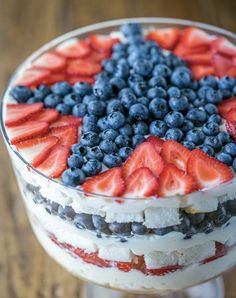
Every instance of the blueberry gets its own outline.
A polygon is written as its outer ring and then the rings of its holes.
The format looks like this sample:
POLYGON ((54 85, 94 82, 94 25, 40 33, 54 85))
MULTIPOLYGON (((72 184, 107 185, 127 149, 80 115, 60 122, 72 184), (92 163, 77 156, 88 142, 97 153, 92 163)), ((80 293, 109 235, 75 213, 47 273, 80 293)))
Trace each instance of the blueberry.
POLYGON ((109 101, 107 105, 106 112, 107 110, 107 114, 109 114, 113 112, 118 111, 123 112, 124 108, 123 110, 123 106, 120 101, 120 100, 117 99, 113 99, 109 101))
POLYGON ((170 59, 171 63, 171 66, 174 68, 181 66, 186 66, 186 62, 184 61, 180 58, 171 53, 170 52, 168 56, 166 56, 170 59))
POLYGON ((168 140, 170 140, 181 141, 181 140, 183 137, 183 132, 178 128, 171 128, 169 129, 168 129, 165 135, 165 139, 168 140))
POLYGON ((162 228, 157 228, 153 229, 154 234, 155 234, 159 236, 163 236, 173 231, 173 228, 171 227, 166 227, 162 228))
POLYGON ((73 154, 68 158, 68 162, 67 162, 69 167, 72 168, 81 168, 84 162, 84 159, 82 155, 78 154, 73 154))
POLYGON ((196 147, 195 143, 189 141, 185 141, 184 140, 183 145, 190 150, 192 150, 196 148, 196 147))
POLYGON ((98 117, 94 115, 92 115, 86 114, 83 118, 83 125, 89 123, 96 124, 98 120, 98 117))
POLYGON ((101 147, 95 146, 91 148, 88 148, 86 157, 88 158, 86 159, 95 159, 99 161, 102 161, 104 156, 104 155, 101 149, 99 148, 101 147))
POLYGON ((145 141, 145 137, 141 135, 134 135, 131 140, 132 146, 133 148, 137 147, 137 146, 145 141))
POLYGON ((38 85, 36 89, 34 91, 34 97, 38 99, 43 100, 46 96, 50 94, 51 92, 50 88, 45 84, 40 84, 42 85, 38 85))
POLYGON ((79 143, 77 144, 72 145, 71 150, 74 154, 78 154, 83 156, 86 155, 87 151, 87 148, 82 144, 79 143))
POLYGON ((218 135, 219 131, 219 127, 217 123, 213 122, 208 122, 204 124, 202 128, 203 133, 208 136, 214 136, 218 135))
POLYGON ((181 222, 180 224, 173 227, 174 230, 178 232, 180 232, 184 234, 188 233, 191 226, 190 220, 187 214, 185 213, 182 214, 181 222))
POLYGON ((120 90, 126 87, 126 83, 123 79, 118 77, 113 77, 115 78, 111 78, 110 83, 111 84, 113 93, 117 93, 120 90))
POLYGON ((206 102, 206 100, 202 98, 203 99, 198 98, 194 100, 193 103, 194 107, 198 107, 197 108, 205 106, 206 102))
POLYGON ((74 218, 76 214, 74 210, 71 206, 66 206, 64 207, 60 205, 58 209, 58 213, 59 217, 63 219, 63 220, 67 220, 70 221, 74 220, 74 218))
POLYGON ((57 95, 62 96, 64 96, 68 94, 72 91, 72 87, 71 86, 68 82, 64 81, 56 83, 51 87, 52 92, 57 95))
POLYGON ((236 86, 235 86, 232 91, 232 95, 235 96, 236 96, 236 86))
POLYGON ((150 111, 156 119, 163 119, 164 117, 168 112, 168 105, 165 99, 160 98, 156 98, 152 100, 149 105, 149 109, 150 111))
POLYGON ((99 134, 97 134, 93 132, 89 132, 82 134, 80 141, 81 143, 82 144, 86 146, 91 147, 95 146, 99 144, 100 139, 98 135, 99 134))
POLYGON ((147 87, 146 82, 142 81, 144 82, 138 82, 134 84, 133 88, 135 95, 139 97, 144 96, 145 96, 147 91, 147 87))
POLYGON ((189 121, 190 120, 197 125, 200 125, 201 122, 205 122, 207 118, 207 115, 205 111, 198 108, 193 108, 191 109, 187 112, 186 117, 189 121))
POLYGON ((235 78, 227 76, 226 76, 219 78, 218 85, 219 89, 224 90, 232 90, 236 83, 236 82, 235 78))
POLYGON ((236 144, 234 143, 229 143, 227 144, 226 144, 224 148, 224 152, 232 156, 232 157, 236 157, 236 144))
POLYGON ((108 117, 106 116, 101 118, 97 121, 97 125, 100 130, 103 131, 109 128, 111 128, 108 121, 108 117))
POLYGON ((103 152, 107 154, 113 153, 117 152, 117 147, 115 143, 111 141, 107 140, 103 140, 100 144, 100 147, 103 152))
POLYGON ((167 90, 167 92, 170 98, 172 97, 179 98, 181 95, 181 90, 178 88, 173 86, 171 87, 167 90))
POLYGON ((217 136, 219 140, 220 140, 223 145, 228 144, 226 143, 230 143, 231 139, 230 134, 229 136, 228 132, 221 131, 223 132, 219 132, 219 134, 217 136))
POLYGON ((147 124, 145 122, 139 121, 140 122, 136 122, 132 125, 134 133, 135 134, 145 135, 147 134, 149 129, 147 124))
POLYGON ((209 145, 202 145, 200 148, 201 150, 210 156, 214 156, 215 155, 215 151, 214 151, 213 147, 212 147, 209 145))
POLYGON ((210 76, 205 76, 199 80, 200 87, 201 86, 206 86, 214 88, 218 87, 217 86, 217 80, 214 76, 208 75, 210 76))
POLYGON ((171 128, 174 127, 180 127, 184 122, 184 117, 182 113, 178 112, 170 112, 165 116, 164 121, 166 122, 167 126, 171 128))
POLYGON ((118 135, 115 140, 115 143, 119 148, 129 146, 129 141, 130 143, 129 137, 124 135, 118 135))
POLYGON ((103 140, 107 140, 114 141, 117 136, 119 135, 117 131, 113 129, 107 129, 103 131, 101 135, 101 136, 103 140))
POLYGON ((102 66, 105 71, 110 74, 113 74, 115 70, 116 64, 115 62, 109 59, 106 59, 102 61, 102 66))
POLYGON ((136 99, 136 95, 135 97, 134 93, 130 93, 132 92, 125 94, 121 95, 120 100, 121 100, 121 104, 127 109, 129 109, 134 103, 135 105, 136 99))
POLYGON ((96 230, 96 231, 100 232, 107 233, 108 229, 108 223, 105 222, 105 218, 99 215, 92 215, 92 221, 94 226, 96 230))
POLYGON ((93 176, 97 174, 102 171, 102 166, 100 162, 98 160, 94 159, 90 159, 82 166, 82 170, 86 175, 87 176, 93 176))
POLYGON ((135 74, 130 75, 128 79, 128 83, 131 88, 133 89, 136 83, 143 82, 144 82, 144 78, 143 77, 139 75, 134 73, 135 74))
POLYGON ((126 80, 129 75, 129 66, 127 62, 125 63, 121 63, 121 59, 120 59, 115 69, 114 76, 126 80))
POLYGON ((179 67, 175 69, 171 75, 170 79, 171 83, 179 88, 184 88, 189 86, 192 79, 191 74, 190 72, 182 69, 182 68, 179 67))
POLYGON ((222 145, 222 144, 218 138, 213 136, 207 136, 204 141, 204 145, 208 145, 212 147, 215 151, 219 151, 221 149, 222 145))
POLYGON ((112 50, 113 48, 113 52, 116 51, 114 52, 121 51, 126 51, 127 49, 127 45, 122 43, 116 43, 115 45, 114 43, 112 50))
POLYGON ((144 105, 148 107, 150 102, 148 98, 143 96, 138 98, 137 99, 137 103, 143 104, 144 105))
POLYGON ((151 135, 155 135, 159 137, 164 137, 168 128, 165 122, 161 120, 156 120, 152 122, 151 123, 149 129, 151 135))
POLYGON ((94 101, 90 101, 87 106, 87 109, 88 113, 99 117, 103 116, 105 112, 106 108, 106 106, 104 102, 103 101, 95 100, 94 101))
POLYGON ((214 91, 214 88, 212 88, 208 86, 203 86, 199 88, 197 92, 198 97, 202 99, 206 99, 206 94, 208 90, 214 91))
POLYGON ((122 24, 121 31, 125 36, 137 35, 141 35, 142 31, 141 33, 141 28, 139 24, 137 23, 127 23, 123 25, 122 24))
POLYGON ((150 99, 159 98, 167 98, 167 93, 164 88, 155 86, 155 87, 150 88, 147 93, 147 97, 150 99))
POLYGON ((190 221, 193 225, 200 224, 205 218, 205 214, 203 213, 197 213, 193 214, 188 214, 188 216, 190 220, 190 221))
POLYGON ((92 101, 96 101, 97 99, 97 97, 95 95, 91 94, 87 95, 86 94, 83 98, 83 103, 87 105, 92 101))
POLYGON ((149 76, 151 73, 153 67, 152 62, 146 59, 144 59, 140 58, 142 59, 137 59, 133 64, 133 69, 135 72, 136 73, 143 76, 149 76))
POLYGON ((229 219, 227 215, 227 212, 223 204, 219 203, 216 211, 215 211, 211 214, 211 218, 212 218, 216 227, 219 227, 226 223, 228 220, 229 219))
POLYGON ((136 222, 132 222, 131 226, 131 230, 134 235, 145 235, 148 231, 146 227, 146 226, 143 225, 143 223, 136 222))
POLYGON ((44 100, 44 106, 47 108, 56 108, 57 105, 62 102, 62 98, 58 95, 54 94, 50 94, 46 96, 44 100))
POLYGON ((211 233, 214 229, 213 223, 211 221, 205 220, 198 226, 200 226, 199 228, 200 232, 202 232, 206 234, 207 234, 211 233))
POLYGON ((193 102, 197 97, 196 93, 194 92, 195 91, 189 88, 186 88, 181 90, 181 94, 182 96, 186 96, 188 98, 189 102, 193 102))
POLYGON ((92 215, 83 213, 77 213, 74 218, 74 224, 77 228, 82 229, 94 230, 95 228, 92 219, 92 215))
POLYGON ((166 78, 168 78, 171 74, 171 70, 167 65, 163 64, 157 64, 154 68, 152 73, 154 77, 155 76, 160 76, 166 78))
POLYGON ((94 83, 93 88, 93 94, 97 97, 101 99, 109 99, 112 95, 112 86, 108 80, 103 79, 99 79, 94 83))
POLYGON ((232 165, 232 166, 235 172, 236 170, 236 158, 234 158, 232 165))
POLYGON ((69 93, 71 94, 67 94, 64 98, 63 100, 64 104, 65 104, 72 107, 77 104, 82 102, 82 100, 80 96, 74 93, 69 93))
POLYGON ((133 119, 139 121, 143 120, 147 120, 149 117, 149 112, 148 108, 144 105, 139 103, 135 103, 137 104, 132 105, 129 110, 129 116, 133 119))
POLYGON ((182 96, 177 98, 175 97, 171 97, 169 100, 169 104, 170 108, 174 111, 181 111, 185 110, 188 106, 188 100, 186 96, 182 96))
MULTIPOLYGON (((121 51, 117 52, 113 52, 111 58, 114 62, 116 60, 119 61, 121 59, 126 57, 126 52, 124 51, 121 51)), ((112 75, 113 71, 111 70, 110 70, 109 74, 110 72, 112 75)), ((108 72, 108 71, 107 67, 105 70, 108 72)))
POLYGON ((95 124, 91 122, 87 122, 83 123, 83 125, 81 131, 82 133, 89 132, 93 132, 98 133, 99 131, 99 130, 96 124, 95 124))
POLYGON ((219 153, 216 155, 216 157, 217 159, 223 163, 224 163, 229 166, 231 166, 233 161, 233 159, 231 155, 223 152, 219 153))
MULTIPOLYGON (((146 58, 146 54, 145 53, 141 51, 137 51, 136 48, 137 47, 132 47, 135 48, 133 52, 129 53, 128 60, 129 65, 132 66, 133 66, 133 65, 137 60, 144 59, 146 58)), ((139 75, 136 73, 134 73, 134 75, 139 75)), ((131 46, 129 49, 132 48, 131 46)))
POLYGON ((183 124, 180 126, 180 130, 181 129, 183 133, 185 133, 194 128, 194 125, 192 121, 188 120, 184 120, 183 124))
POLYGON ((155 76, 153 77, 149 80, 148 85, 150 87, 161 87, 165 89, 167 88, 167 80, 166 82, 165 78, 159 76, 155 76))
POLYGON ((86 115, 87 113, 87 108, 86 104, 82 103, 78 104, 77 104, 73 107, 72 111, 72 115, 78 117, 82 117, 86 115))
POLYGON ((216 105, 212 104, 213 103, 209 103, 207 104, 206 104, 204 108, 208 114, 212 115, 213 114, 217 114, 218 112, 216 105))
POLYGON ((25 103, 29 98, 33 96, 33 93, 31 89, 27 87, 23 86, 16 86, 11 89, 10 94, 18 103, 25 103))
POLYGON ((205 138, 205 137, 204 133, 200 130, 196 129, 191 129, 193 130, 188 131, 186 135, 186 141, 192 142, 196 145, 198 145, 202 144, 205 138))
POLYGON ((56 202, 51 201, 47 201, 45 208, 46 211, 50 214, 57 215, 58 213, 59 204, 56 202))
POLYGON ((217 114, 213 114, 209 116, 211 117, 208 118, 208 122, 214 122, 218 124, 221 124, 221 117, 217 114))
POLYGON ((85 82, 78 82, 73 85, 73 92, 79 95, 80 96, 84 96, 90 94, 92 91, 91 85, 85 82))
POLYGON ((125 118, 124 114, 118 111, 117 112, 113 112, 109 114, 107 118, 109 126, 113 128, 113 129, 117 129, 121 127, 125 124, 125 118))
POLYGON ((218 103, 222 101, 223 98, 222 94, 220 90, 214 90, 214 89, 209 87, 207 91, 206 92, 206 99, 208 103, 218 104, 218 103))
POLYGON ((77 168, 72 168, 64 171, 62 175, 62 182, 66 184, 67 185, 75 187, 83 183, 85 179, 85 176, 83 171, 77 168))
POLYGON ((103 160, 103 164, 109 168, 115 167, 117 166, 121 166, 122 162, 122 161, 121 157, 117 154, 116 153, 113 153, 105 155, 103 160))
POLYGON ((230 212, 230 214, 235 216, 236 212, 236 199, 231 199, 225 202, 225 207, 228 212, 229 214, 230 212))
POLYGON ((121 158, 124 162, 130 155, 133 151, 133 149, 129 147, 123 147, 119 149, 118 154, 121 158))
POLYGON ((114 234, 126 236, 130 235, 131 229, 131 224, 129 223, 120 223, 114 222, 109 224, 109 228, 114 234))
POLYGON ((37 102, 42 102, 42 99, 33 97, 30 97, 27 101, 28 104, 39 103, 37 102))
POLYGON ((68 105, 63 103, 59 103, 56 107, 56 110, 63 115, 67 115, 71 114, 72 111, 71 106, 68 105))
POLYGON ((120 128, 119 129, 119 133, 123 135, 125 135, 129 137, 131 137, 133 134, 133 130, 131 125, 130 124, 126 124, 120 128))

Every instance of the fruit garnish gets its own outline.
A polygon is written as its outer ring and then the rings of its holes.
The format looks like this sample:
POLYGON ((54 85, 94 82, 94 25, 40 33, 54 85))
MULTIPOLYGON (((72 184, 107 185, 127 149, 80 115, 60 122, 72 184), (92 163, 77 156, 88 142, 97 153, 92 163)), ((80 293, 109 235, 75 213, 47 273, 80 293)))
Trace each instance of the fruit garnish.
POLYGON ((174 164, 176 166, 180 169, 184 171, 185 171, 187 167, 187 163, 190 156, 190 150, 189 150, 184 146, 177 142, 176 141, 168 140, 169 141, 165 141, 162 147, 162 150, 161 155, 165 163, 169 164, 170 163, 174 164))
POLYGON ((202 64, 198 65, 193 65, 192 64, 191 69, 194 79, 198 80, 199 79, 205 76, 212 75, 216 74, 215 73, 215 68, 214 70, 213 66, 205 65, 201 65, 202 64))
POLYGON ((57 72, 55 73, 49 74, 51 75, 47 77, 43 82, 48 85, 51 85, 58 82, 65 81, 67 80, 67 77, 65 73, 61 72, 57 72))
POLYGON ((214 41, 212 43, 212 48, 213 52, 217 52, 223 54, 223 55, 234 56, 236 55, 236 46, 227 39, 224 37, 219 37, 214 41))
POLYGON ((212 64, 215 70, 216 76, 217 74, 220 78, 221 77, 225 75, 226 75, 227 71, 229 71, 232 67, 232 62, 231 58, 224 56, 220 54, 216 53, 217 54, 213 54, 212 59, 212 64))
POLYGON ((131 271, 133 268, 133 263, 131 262, 116 262, 116 265, 118 269, 122 271, 127 272, 131 271))
POLYGON ((70 40, 65 42, 58 47, 57 50, 59 53, 67 58, 83 58, 89 55, 91 51, 90 48, 85 41, 81 40, 79 40, 73 39, 75 40, 70 40))
POLYGON ((233 98, 223 100, 222 102, 217 105, 218 111, 219 113, 223 115, 224 113, 228 113, 229 112, 233 109, 236 109, 236 97, 231 97, 233 98))
POLYGON ((126 161, 123 166, 123 173, 125 178, 126 178, 130 175, 136 170, 143 167, 146 167, 151 170, 151 171, 155 177, 158 177, 162 170, 164 166, 163 160, 156 150, 154 146, 154 145, 149 142, 144 142, 138 146, 126 161))
POLYGON ((197 184, 199 189, 209 188, 213 187, 230 180, 233 178, 233 174, 232 170, 221 162, 198 149, 194 149, 196 150, 191 151, 188 162, 187 167, 187 173, 195 178, 197 184))
POLYGON ((47 136, 45 137, 41 137, 35 138, 21 142, 17 144, 16 145, 17 150, 18 150, 25 160, 33 166, 35 167, 37 166, 46 159, 49 153, 52 149, 57 143, 58 142, 58 138, 51 136, 47 136))
POLYGON ((151 136, 153 135, 149 136, 146 140, 148 142, 152 143, 158 153, 160 153, 162 149, 162 147, 164 143, 164 141, 156 136, 151 136))
POLYGON ((99 194, 104 194, 110 196, 119 196, 124 193, 125 187, 125 183, 123 178, 122 177, 122 169, 117 167, 110 169, 99 174, 89 179, 85 182, 83 183, 82 188, 84 191, 99 194))
POLYGON ((32 117, 32 120, 37 121, 43 121, 49 123, 49 124, 56 121, 60 116, 59 112, 55 109, 44 109, 32 117))
POLYGON ((162 48, 169 50, 173 49, 179 38, 180 30, 177 28, 173 27, 171 28, 167 28, 154 30, 149 32, 147 35, 147 39, 157 42, 162 48))
POLYGON ((204 65, 211 65, 212 58, 212 54, 211 51, 207 51, 203 53, 199 53, 187 54, 184 56, 184 60, 191 64, 204 65))
POLYGON ((215 242, 216 250, 215 255, 206 259, 201 263, 205 264, 208 263, 226 255, 227 251, 227 247, 223 244, 219 242, 215 242))
POLYGON ((178 56, 183 58, 187 55, 200 54, 202 54, 208 51, 209 50, 209 46, 204 45, 202 46, 191 48, 186 47, 182 42, 178 43, 173 52, 174 52, 174 54, 178 56))
POLYGON ((33 104, 7 104, 7 110, 5 124, 8 127, 17 125, 25 121, 31 117, 32 116, 36 114, 41 110, 43 109, 43 103, 35 103, 33 104))
POLYGON ((58 71, 63 69, 66 65, 66 59, 62 56, 59 55, 54 52, 48 52, 37 58, 33 63, 33 65, 40 68, 44 68, 48 69, 52 71, 58 71))
POLYGON ((70 84, 74 84, 78 82, 85 82, 91 84, 93 84, 95 81, 93 77, 87 76, 72 75, 67 78, 67 79, 70 84))
POLYGON ((78 138, 78 128, 74 125, 66 125, 68 126, 63 126, 55 127, 51 128, 49 133, 47 134, 50 136, 56 136, 59 140, 59 144, 63 145, 67 147, 70 147, 77 142, 78 138))
POLYGON ((113 38, 107 35, 91 35, 88 39, 91 46, 93 48, 99 52, 102 51, 108 52, 112 50, 113 45, 119 42, 119 39, 117 38, 113 38))
POLYGON ((215 37, 210 35, 204 31, 200 29, 193 27, 188 27, 182 31, 182 34, 181 41, 186 47, 190 48, 201 47, 199 46, 209 45, 215 38, 215 37))
POLYGON ((50 71, 46 69, 40 68, 30 68, 26 70, 16 79, 17 80, 13 83, 16 85, 29 86, 35 86, 39 84, 45 80, 50 75, 50 71))
POLYGON ((227 132, 228 132, 233 139, 236 140, 236 121, 226 121, 225 125, 226 127, 227 132))
POLYGON ((159 180, 159 187, 157 192, 158 196, 163 197, 178 195, 182 195, 187 194, 191 192, 196 189, 196 184, 194 178, 189 175, 188 175, 183 171, 179 169, 173 164, 169 164, 164 167, 164 168, 160 175, 159 180))
POLYGON ((126 186, 126 190, 123 196, 126 197, 138 198, 139 197, 148 197, 156 194, 158 187, 158 181, 157 179, 148 168, 144 167, 135 170, 125 181, 126 186))
POLYGON ((72 125, 76 126, 80 126, 82 122, 82 118, 73 116, 71 115, 60 115, 59 119, 55 121, 55 122, 50 125, 50 128, 62 126, 72 125))
POLYGON ((67 73, 71 75, 72 75, 91 76, 96 74, 99 73, 102 69, 101 65, 99 63, 86 61, 76 59, 71 61, 70 61, 67 68, 67 73))

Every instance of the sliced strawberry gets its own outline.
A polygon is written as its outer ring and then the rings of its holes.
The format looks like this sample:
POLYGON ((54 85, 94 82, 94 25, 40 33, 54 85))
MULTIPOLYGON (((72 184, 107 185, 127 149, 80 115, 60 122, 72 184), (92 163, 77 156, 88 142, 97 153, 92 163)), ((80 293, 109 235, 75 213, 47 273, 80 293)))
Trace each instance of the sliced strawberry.
POLYGON ((215 38, 215 37, 210 35, 204 31, 200 29, 193 27, 189 27, 183 30, 181 40, 184 45, 189 48, 193 48, 202 46, 207 45, 209 45, 215 38))
POLYGON ((184 60, 189 63, 192 64, 210 65, 211 65, 212 58, 212 54, 211 51, 207 51, 203 53, 199 53, 187 54, 184 56, 184 60))
POLYGON ((83 58, 89 55, 91 51, 87 43, 84 40, 80 40, 74 39, 65 42, 58 47, 57 50, 59 53, 67 58, 83 58))
POLYGON ((139 198, 148 197, 153 195, 156 194, 158 187, 158 181, 157 179, 149 169, 145 167, 143 167, 136 169, 125 181, 126 186, 126 190, 123 196, 126 197, 131 197, 135 198, 135 197, 139 198))
POLYGON ((132 262, 116 262, 116 267, 120 270, 126 272, 128 272, 132 270, 133 268, 133 266, 132 262))
POLYGON ((230 76, 236 78, 236 67, 234 66, 231 67, 226 71, 225 76, 230 76))
POLYGON ((98 194, 100 194, 110 196, 119 196, 124 193, 125 187, 125 183, 122 177, 122 169, 117 167, 115 167, 93 177, 84 182, 83 186, 82 184, 82 189, 87 192, 98 194))
POLYGON ((66 59, 62 56, 58 55, 54 52, 47 52, 41 56, 33 62, 33 65, 37 67, 44 68, 48 69, 52 71, 58 71, 63 69, 66 65, 66 59))
POLYGON ((82 121, 82 118, 73 116, 71 115, 61 115, 58 120, 51 124, 50 127, 50 128, 64 126, 73 125, 77 127, 81 125, 82 121))
POLYGON ((227 166, 216 159, 208 155, 199 149, 194 149, 196 150, 191 151, 187 166, 187 170, 188 174, 195 178, 199 188, 201 189, 214 187, 215 186, 228 181, 233 178, 233 174, 231 169, 227 166))
POLYGON ((94 50, 90 53, 90 54, 86 59, 87 61, 99 63, 103 60, 109 58, 111 54, 110 52, 98 52, 94 50))
POLYGON ((178 28, 172 27, 173 28, 156 29, 158 30, 150 31, 147 35, 147 39, 157 42, 162 48, 169 50, 173 49, 179 38, 179 34, 180 32, 178 28))
POLYGON ((17 125, 23 122, 28 119, 33 115, 37 114, 39 111, 43 109, 43 103, 36 103, 32 104, 7 104, 7 111, 6 116, 5 125, 9 127, 17 125))
POLYGON ((225 125, 226 127, 227 132, 229 133, 234 140, 236 140, 236 122, 234 121, 226 121, 225 125))
POLYGON ((152 136, 150 136, 145 140, 148 142, 152 143, 155 148, 155 150, 159 153, 161 153, 162 147, 164 143, 164 141, 156 136, 150 135, 152 136))
POLYGON ((58 82, 65 81, 67 80, 67 75, 65 73, 61 72, 56 72, 58 73, 53 73, 48 76, 43 82, 44 83, 48 85, 51 85, 58 82))
POLYGON ((67 167, 67 160, 69 156, 71 150, 67 147, 62 145, 56 145, 45 160, 37 167, 38 170, 42 172, 46 175, 51 178, 58 178, 67 167))
POLYGON ((30 86, 35 86, 41 83, 50 75, 50 71, 46 69, 38 68, 32 68, 25 70, 20 76, 20 77, 16 79, 14 83, 15 85, 30 86))
POLYGON ((142 271, 144 274, 154 276, 163 276, 167 274, 173 273, 180 269, 184 268, 183 267, 178 265, 170 265, 172 266, 168 266, 156 269, 148 269, 146 268, 143 270, 142 271))
POLYGON ((49 124, 56 121, 60 116, 59 112, 57 110, 53 109, 44 109, 38 113, 36 114, 38 115, 33 116, 31 120, 37 121, 41 121, 49 123, 49 124))
POLYGON ((216 75, 218 75, 220 77, 225 76, 228 70, 231 69, 232 65, 232 59, 222 55, 216 53, 212 55, 212 63, 215 70, 216 75))
POLYGON ((165 141, 162 147, 162 150, 161 155, 165 163, 171 163, 178 167, 180 169, 184 171, 186 170, 188 160, 190 156, 190 150, 189 150, 185 147, 176 141, 168 140, 169 141, 165 141))
POLYGON ((232 109, 228 112, 222 113, 221 116, 225 119, 232 122, 232 121, 235 122, 236 120, 236 108, 235 108, 233 109, 232 109))
POLYGON ((37 166, 46 159, 49 153, 52 149, 57 143, 58 142, 58 138, 51 136, 47 136, 45 137, 41 137, 35 138, 21 142, 16 145, 16 147, 19 152, 28 163, 35 167, 37 166))
POLYGON ((97 63, 93 62, 90 62, 76 59, 69 62, 67 69, 68 74, 75 75, 87 76, 91 76, 96 74, 100 72, 102 69, 101 65, 97 63))
POLYGON ((231 97, 233 98, 223 100, 219 105, 218 103, 217 109, 218 107, 218 112, 221 114, 226 113, 233 109, 236 109, 236 97, 231 97))
POLYGON ((47 135, 52 136, 56 136, 59 140, 59 144, 63 145, 70 148, 70 147, 78 141, 78 129, 76 126, 72 125, 67 125, 69 126, 63 126, 51 128, 49 134, 47 135))
POLYGON ((149 142, 144 142, 138 146, 126 161, 123 166, 123 173, 125 178, 126 178, 132 174, 135 170, 144 167, 148 167, 146 168, 150 169, 154 176, 158 177, 162 170, 164 166, 163 160, 156 150, 154 146, 154 145, 149 142))
POLYGON ((192 65, 191 68, 191 69, 194 79, 198 80, 205 76, 211 75, 215 75, 215 70, 213 66, 199 64, 199 66, 197 63, 196 65, 192 65))
POLYGON ((95 49, 95 50, 99 52, 104 52, 102 51, 108 52, 112 50, 113 45, 119 42, 119 39, 117 38, 113 38, 108 35, 91 35, 89 38, 89 40, 91 47, 95 49))
POLYGON ((19 125, 15 127, 12 127, 7 130, 11 144, 16 144, 22 141, 39 136, 41 136, 46 133, 49 129, 48 123, 44 122, 34 121, 27 121, 26 123, 19 125))
POLYGON ((67 80, 70 84, 74 84, 78 82, 85 82, 91 84, 92 84, 96 81, 95 80, 93 77, 87 76, 77 76, 72 75, 68 76, 67 80))
POLYGON ((201 263, 205 264, 208 263, 226 255, 227 251, 227 247, 224 245, 218 242, 215 243, 216 247, 215 255, 206 259, 201 263))
POLYGON ((84 262, 95 265, 102 268, 107 268, 111 267, 112 263, 111 261, 105 260, 99 257, 97 252, 89 253, 84 250, 83 250, 79 248, 75 248, 74 250, 73 248, 73 252, 83 260, 84 262))
POLYGON ((191 55, 196 54, 203 53, 209 50, 209 46, 207 46, 205 45, 193 48, 189 48, 184 45, 180 42, 181 43, 178 43, 174 50, 174 54, 178 56, 183 58, 187 55, 191 55))
POLYGON ((218 37, 212 44, 212 48, 213 52, 217 52, 222 54, 225 55, 232 56, 236 55, 236 46, 227 39, 224 37, 218 37))
POLYGON ((159 180, 159 188, 157 192, 158 196, 163 197, 178 195, 182 195, 187 194, 191 192, 196 189, 196 183, 193 177, 192 177, 185 172, 179 169, 173 164, 169 164, 164 167, 164 168, 160 175, 159 180))

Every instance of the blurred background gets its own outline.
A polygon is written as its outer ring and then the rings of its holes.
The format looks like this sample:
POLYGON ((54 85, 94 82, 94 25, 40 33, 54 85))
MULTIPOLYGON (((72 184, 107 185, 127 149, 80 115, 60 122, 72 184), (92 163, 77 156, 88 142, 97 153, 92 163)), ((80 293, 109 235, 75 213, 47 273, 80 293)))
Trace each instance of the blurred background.
MULTIPOLYGON (((9 77, 16 67, 30 54, 39 47, 54 37, 76 28, 93 23, 120 18, 148 16, 159 17, 170 17, 188 19, 209 23, 236 32, 236 22, 235 18, 236 6, 235 0, 132 0, 38 0, 0 0, 0 92, 3 91, 9 77)), ((82 283, 65 271, 51 259, 46 254, 35 239, 30 229, 13 174, 3 142, 0 142, 0 276, 0 298, 66 298, 83 297, 82 283)), ((226 289, 226 298, 236 298, 236 271, 225 275, 226 289)))

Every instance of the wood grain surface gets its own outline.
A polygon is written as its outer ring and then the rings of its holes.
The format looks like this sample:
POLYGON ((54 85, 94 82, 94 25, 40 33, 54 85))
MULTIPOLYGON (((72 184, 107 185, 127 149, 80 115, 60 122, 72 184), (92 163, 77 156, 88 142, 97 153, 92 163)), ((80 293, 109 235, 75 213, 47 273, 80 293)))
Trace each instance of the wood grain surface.
MULTIPOLYGON (((236 0, 192 0, 115 0, 76 0, 72 1, 66 0, 0 0, 0 90, 3 91, 5 85, 12 72, 19 63, 40 46, 56 36, 76 28, 93 23, 110 19, 127 17, 148 16, 156 16, 182 18, 207 22, 236 32, 236 23, 235 19, 236 5, 236 0)), ((67 298, 84 297, 82 287, 83 283, 65 271, 45 253, 36 240, 31 230, 6 150, 2 140, 0 146, 0 260, 0 298, 67 298)), ((226 298, 236 298, 236 270, 225 275, 226 289, 226 298)))

